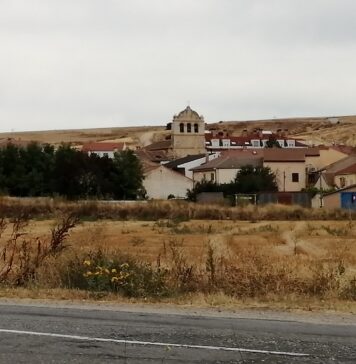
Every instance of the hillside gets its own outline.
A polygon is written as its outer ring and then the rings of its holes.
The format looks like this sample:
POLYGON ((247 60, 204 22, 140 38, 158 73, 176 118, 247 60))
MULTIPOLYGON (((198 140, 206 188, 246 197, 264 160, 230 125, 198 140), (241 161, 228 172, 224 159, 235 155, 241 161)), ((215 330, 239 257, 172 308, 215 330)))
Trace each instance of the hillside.
MULTIPOLYGON (((252 130, 258 128, 269 130, 288 129, 290 135, 303 139, 312 144, 331 144, 333 143, 351 145, 355 145, 356 141, 356 116, 343 116, 342 117, 296 118, 242 121, 222 121, 215 123, 207 123, 207 129, 211 129, 228 130, 231 135, 240 135, 244 129, 252 130)), ((152 142, 162 140, 169 134, 164 125, 160 126, 125 127, 111 128, 83 129, 24 132, 0 133, 0 139, 5 138, 12 138, 26 140, 32 140, 54 144, 59 144, 63 142, 75 144, 80 144, 90 141, 122 141, 134 146, 144 146, 152 142)))

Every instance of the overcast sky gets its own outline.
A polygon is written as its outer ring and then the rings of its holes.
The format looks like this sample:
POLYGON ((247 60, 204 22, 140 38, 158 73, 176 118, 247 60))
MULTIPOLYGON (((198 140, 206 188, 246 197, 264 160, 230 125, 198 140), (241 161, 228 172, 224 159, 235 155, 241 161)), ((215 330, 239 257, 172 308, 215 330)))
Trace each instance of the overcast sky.
POLYGON ((341 115, 356 114, 356 0, 0 0, 0 131, 9 131, 165 124, 189 102, 192 108, 205 116, 206 121, 259 119, 275 117, 341 115))

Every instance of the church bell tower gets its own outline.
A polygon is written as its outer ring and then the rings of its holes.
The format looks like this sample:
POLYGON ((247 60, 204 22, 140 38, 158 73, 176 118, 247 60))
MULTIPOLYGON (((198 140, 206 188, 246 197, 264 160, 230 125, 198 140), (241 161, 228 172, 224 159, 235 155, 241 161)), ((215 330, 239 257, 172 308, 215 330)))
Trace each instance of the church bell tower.
POLYGON ((206 153, 205 136, 205 124, 203 116, 199 116, 199 114, 188 106, 182 111, 173 117, 172 126, 172 140, 173 154, 175 158, 180 158, 188 155, 201 154, 206 153))

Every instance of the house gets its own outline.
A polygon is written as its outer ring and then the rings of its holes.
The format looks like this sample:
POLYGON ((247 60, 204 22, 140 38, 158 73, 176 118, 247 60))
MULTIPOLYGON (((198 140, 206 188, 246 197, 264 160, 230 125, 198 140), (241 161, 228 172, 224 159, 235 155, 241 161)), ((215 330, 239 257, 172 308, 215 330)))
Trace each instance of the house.
POLYGON ((263 165, 262 153, 246 151, 239 151, 233 154, 227 153, 222 154, 221 156, 192 169, 194 183, 205 181, 211 181, 218 184, 229 183, 233 181, 238 171, 244 166, 251 165, 256 167, 263 165))
POLYGON ((87 153, 88 155, 95 154, 101 157, 106 156, 110 158, 114 158, 114 153, 126 150, 126 145, 125 143, 103 142, 90 142, 92 143, 87 143, 83 144, 82 151, 87 153))
POLYGON ((306 150, 302 149, 289 149, 273 148, 263 149, 263 166, 270 168, 272 172, 276 175, 276 179, 279 191, 297 192, 305 188, 307 184, 306 165, 306 150))
POLYGON ((265 148, 268 146, 274 146, 282 148, 306 148, 307 146, 302 140, 293 138, 288 135, 288 130, 283 131, 279 129, 275 132, 259 129, 254 129, 254 131, 249 133, 246 128, 243 132, 241 136, 230 136, 227 131, 218 131, 213 129, 206 133, 205 137, 206 139, 206 148, 210 151, 214 151, 236 149, 256 149, 265 148))
POLYGON ((164 166, 180 173, 191 179, 193 178, 193 174, 192 169, 201 165, 209 161, 218 157, 220 153, 213 153, 209 154, 188 155, 185 157, 174 160, 164 164, 164 166))
POLYGON ((333 188, 343 188, 356 183, 356 155, 353 154, 348 156, 333 163, 327 166, 318 172, 318 177, 315 183, 315 187, 320 189, 327 190, 333 188))
POLYGON ((143 186, 146 190, 147 198, 152 199, 166 199, 170 196, 174 196, 176 198, 185 198, 188 189, 192 189, 193 185, 193 180, 171 169, 165 167, 164 165, 152 162, 148 160, 142 160, 144 175, 143 186))
POLYGON ((213 160, 198 167, 192 169, 194 182, 205 180, 208 181, 213 181, 219 184, 224 183, 230 183, 235 177, 237 173, 242 167, 247 165, 269 167, 276 176, 276 180, 279 191, 298 192, 307 187, 307 180, 306 159, 315 157, 318 153, 314 150, 310 151, 309 148, 297 148, 293 149, 281 148, 260 148, 258 149, 249 149, 231 150, 222 152, 220 157, 213 160))
POLYGON ((347 209, 352 210, 356 210, 356 184, 353 184, 344 188, 324 194, 322 197, 321 207, 322 206, 328 209, 339 208, 347 209))
POLYGON ((355 153, 356 155, 355 148, 344 146, 338 145, 330 146, 320 145, 315 148, 318 148, 320 156, 318 160, 314 163, 314 167, 318 170, 321 170, 330 165, 355 153))

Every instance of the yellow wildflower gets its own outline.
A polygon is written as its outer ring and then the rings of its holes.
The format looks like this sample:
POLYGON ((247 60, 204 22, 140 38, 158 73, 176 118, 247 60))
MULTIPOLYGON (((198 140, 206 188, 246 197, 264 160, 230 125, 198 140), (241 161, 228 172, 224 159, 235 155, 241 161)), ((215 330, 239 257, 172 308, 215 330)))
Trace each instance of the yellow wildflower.
POLYGON ((111 278, 111 282, 113 283, 118 281, 119 280, 118 277, 115 276, 111 278))
POLYGON ((86 260, 82 263, 85 265, 88 266, 92 265, 91 264, 90 260, 86 260))
POLYGON ((115 268, 111 270, 111 273, 117 273, 117 270, 115 268))

